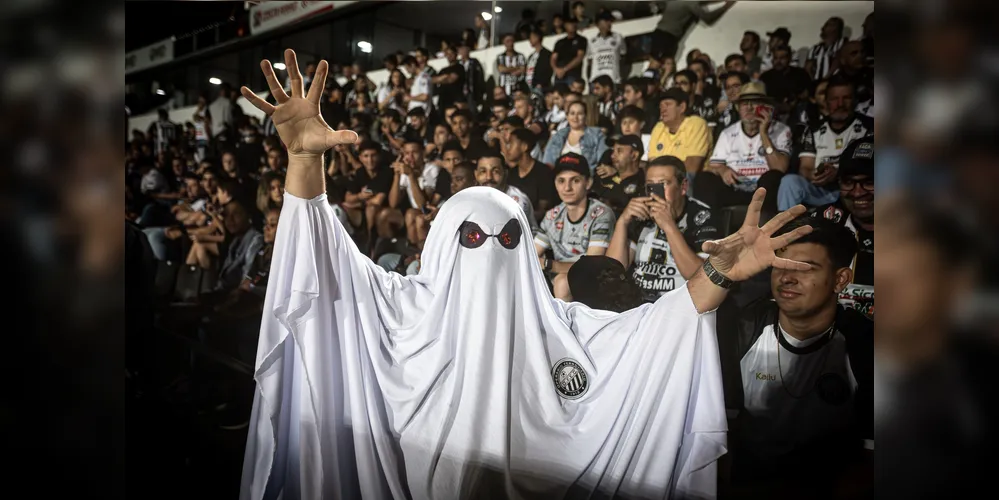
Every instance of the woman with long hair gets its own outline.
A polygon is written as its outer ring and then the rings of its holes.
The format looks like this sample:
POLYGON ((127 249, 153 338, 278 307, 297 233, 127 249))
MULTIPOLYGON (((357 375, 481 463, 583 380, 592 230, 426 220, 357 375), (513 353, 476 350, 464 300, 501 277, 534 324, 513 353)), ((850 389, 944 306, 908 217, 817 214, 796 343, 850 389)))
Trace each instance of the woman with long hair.
POLYGON ((389 109, 394 109, 398 111, 401 116, 405 116, 407 109, 403 105, 403 96, 408 93, 405 76, 400 69, 394 69, 391 73, 387 84, 382 86, 377 95, 377 102, 379 113, 389 109))
POLYGON ((587 105, 580 101, 575 101, 568 106, 566 118, 568 125, 553 134, 545 149, 543 163, 553 167, 558 157, 566 153, 573 152, 585 156, 591 170, 595 169, 601 156, 608 148, 605 142, 605 135, 599 127, 587 126, 587 105))
POLYGON ((278 172, 269 171, 262 175, 258 187, 256 199, 256 206, 259 211, 266 214, 271 209, 280 209, 283 204, 284 194, 284 181, 282 176, 278 172))

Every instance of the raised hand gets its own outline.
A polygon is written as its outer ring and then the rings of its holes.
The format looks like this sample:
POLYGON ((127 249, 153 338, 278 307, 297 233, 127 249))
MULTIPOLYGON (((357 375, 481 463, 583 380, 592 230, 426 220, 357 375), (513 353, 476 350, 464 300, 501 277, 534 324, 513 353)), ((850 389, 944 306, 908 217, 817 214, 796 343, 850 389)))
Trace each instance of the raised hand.
POLYGON ((770 267, 793 270, 807 270, 811 268, 810 264, 777 257, 775 251, 785 247, 799 238, 812 232, 811 226, 803 226, 778 237, 770 237, 779 229, 792 220, 805 212, 805 206, 799 205, 778 214, 763 226, 759 227, 760 216, 766 193, 765 189, 761 188, 755 192, 744 222, 739 231, 723 239, 704 242, 703 251, 710 255, 709 259, 716 270, 733 281, 743 281, 770 267))
POLYGON ((327 150, 338 144, 353 144, 357 139, 357 134, 350 130, 334 131, 323 119, 319 110, 319 105, 328 72, 328 63, 324 60, 319 63, 307 95, 304 88, 303 78, 299 70, 296 54, 292 49, 285 49, 285 63, 290 78, 292 96, 288 96, 280 85, 269 60, 261 60, 261 67, 271 92, 277 102, 276 106, 264 101, 245 86, 241 87, 241 94, 256 107, 272 118, 278 133, 288 150, 289 156, 320 156, 327 150))

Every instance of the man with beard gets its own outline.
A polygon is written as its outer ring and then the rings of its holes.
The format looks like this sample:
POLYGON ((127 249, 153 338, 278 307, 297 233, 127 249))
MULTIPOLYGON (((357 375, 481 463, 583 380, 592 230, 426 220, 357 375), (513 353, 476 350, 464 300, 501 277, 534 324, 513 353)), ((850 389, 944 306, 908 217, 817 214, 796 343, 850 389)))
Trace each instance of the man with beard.
POLYGON ((840 155, 852 141, 874 133, 874 121, 870 118, 855 112, 854 86, 850 81, 837 76, 832 78, 826 88, 826 104, 829 114, 820 124, 818 129, 806 131, 803 135, 799 149, 799 174, 785 175, 781 181, 777 197, 779 210, 801 203, 811 207, 834 203, 840 195, 836 182, 840 155))
POLYGON ((812 216, 827 219, 844 226, 850 230, 859 243, 856 258, 852 264, 853 280, 840 295, 840 303, 845 306, 854 308, 872 318, 874 314, 874 283, 873 279, 874 257, 874 148, 873 135, 851 142, 840 158, 840 173, 839 178, 840 198, 839 202, 816 208, 810 212, 812 216))

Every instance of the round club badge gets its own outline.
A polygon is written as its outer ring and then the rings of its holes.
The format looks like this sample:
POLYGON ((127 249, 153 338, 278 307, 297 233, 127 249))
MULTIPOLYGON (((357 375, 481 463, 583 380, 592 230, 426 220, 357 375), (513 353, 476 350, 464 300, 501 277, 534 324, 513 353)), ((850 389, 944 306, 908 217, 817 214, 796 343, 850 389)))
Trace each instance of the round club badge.
POLYGON ((848 402, 850 395, 850 388, 846 380, 842 377, 833 373, 826 373, 819 377, 816 383, 815 388, 818 395, 821 400, 831 405, 838 406, 848 402))
POLYGON ((586 373, 583 369, 576 361, 569 358, 563 358, 556 363, 552 370, 552 376, 555 387, 560 396, 566 399, 574 400, 583 396, 586 392, 588 388, 588 381, 586 373))

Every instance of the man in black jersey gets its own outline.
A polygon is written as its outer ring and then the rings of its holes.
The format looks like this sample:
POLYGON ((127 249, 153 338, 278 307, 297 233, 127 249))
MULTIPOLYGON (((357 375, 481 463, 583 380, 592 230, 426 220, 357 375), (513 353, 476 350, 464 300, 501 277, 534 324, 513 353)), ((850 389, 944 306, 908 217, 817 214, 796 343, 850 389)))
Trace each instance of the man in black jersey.
POLYGON ((789 223, 782 231, 810 224, 813 232, 777 252, 780 256, 809 263, 813 268, 806 271, 773 270, 770 284, 772 296, 738 309, 727 303, 718 311, 718 335, 726 408, 739 413, 730 422, 729 441, 732 463, 732 483, 745 498, 822 498, 848 477, 869 469, 873 444, 873 322, 856 311, 837 304, 838 296, 854 278, 851 266, 857 248, 849 231, 844 226, 805 215, 789 223))

